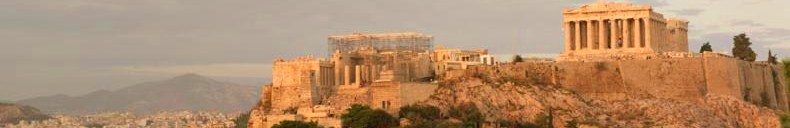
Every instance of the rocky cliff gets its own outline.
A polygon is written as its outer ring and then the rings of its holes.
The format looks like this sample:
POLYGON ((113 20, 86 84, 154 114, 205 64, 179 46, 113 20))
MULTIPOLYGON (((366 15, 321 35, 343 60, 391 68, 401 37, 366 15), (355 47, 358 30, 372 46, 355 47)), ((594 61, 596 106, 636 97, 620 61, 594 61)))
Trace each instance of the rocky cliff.
POLYGON ((475 104, 485 116, 488 123, 496 124, 500 121, 508 121, 520 123, 535 123, 539 120, 550 118, 553 125, 557 127, 569 125, 580 126, 609 127, 779 127, 777 112, 767 108, 763 108, 729 97, 723 96, 709 95, 700 101, 692 102, 658 98, 647 95, 625 95, 626 99, 599 99, 581 96, 573 92, 553 85, 537 84, 528 80, 522 81, 504 77, 483 77, 475 75, 450 79, 441 82, 433 97, 421 103, 436 106, 446 112, 451 107, 456 107, 462 104, 475 104))

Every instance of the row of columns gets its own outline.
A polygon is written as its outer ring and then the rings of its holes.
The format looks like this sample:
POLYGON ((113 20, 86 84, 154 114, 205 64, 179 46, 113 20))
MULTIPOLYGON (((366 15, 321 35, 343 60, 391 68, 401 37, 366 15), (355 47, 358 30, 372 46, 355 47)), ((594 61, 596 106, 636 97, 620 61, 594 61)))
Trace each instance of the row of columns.
MULTIPOLYGON (((368 65, 353 65, 353 67, 346 64, 343 68, 343 73, 342 78, 340 77, 335 77, 335 79, 340 81, 333 85, 349 85, 360 86, 362 82, 370 82, 379 78, 378 72, 379 73, 382 69, 384 67, 376 65, 372 66, 368 65)), ((337 71, 336 74, 338 73, 337 71)))
POLYGON ((604 50, 611 49, 634 48, 650 48, 650 21, 646 21, 642 18, 630 18, 626 19, 611 19, 589 20, 569 21, 564 23, 565 37, 565 45, 567 51, 588 50, 604 50))
POLYGON ((319 81, 321 85, 336 85, 334 78, 337 76, 332 72, 332 68, 330 67, 320 67, 319 71, 317 72, 319 73, 317 77, 319 78, 319 81))

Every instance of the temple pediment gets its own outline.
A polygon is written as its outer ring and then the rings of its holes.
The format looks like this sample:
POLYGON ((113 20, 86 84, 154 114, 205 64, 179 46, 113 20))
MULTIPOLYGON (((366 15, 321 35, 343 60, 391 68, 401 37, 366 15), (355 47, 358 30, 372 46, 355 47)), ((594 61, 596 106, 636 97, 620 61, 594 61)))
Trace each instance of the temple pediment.
POLYGON ((629 3, 625 3, 605 2, 598 2, 590 4, 584 5, 578 8, 572 9, 568 9, 564 10, 564 13, 570 13, 591 12, 599 12, 618 11, 623 11, 644 10, 652 10, 652 7, 647 5, 637 5, 629 3))

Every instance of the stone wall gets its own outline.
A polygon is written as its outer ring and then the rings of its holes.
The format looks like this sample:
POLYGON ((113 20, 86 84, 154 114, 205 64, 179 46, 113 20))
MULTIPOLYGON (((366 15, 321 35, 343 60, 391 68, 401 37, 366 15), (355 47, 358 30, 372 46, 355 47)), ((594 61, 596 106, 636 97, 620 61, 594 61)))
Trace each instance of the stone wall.
POLYGON ((289 86, 283 86, 279 87, 272 87, 272 91, 271 98, 272 107, 271 111, 275 113, 280 114, 285 110, 290 109, 301 107, 308 107, 312 105, 310 95, 302 92, 307 92, 303 90, 310 90, 301 87, 289 86))
POLYGON ((401 97, 400 99, 401 93, 400 84, 397 82, 383 81, 374 82, 370 87, 371 91, 371 97, 370 107, 374 109, 381 109, 386 111, 392 114, 397 114, 398 111, 401 105, 401 97))
POLYGON ((685 20, 680 19, 676 19, 670 18, 671 19, 667 19, 667 24, 669 44, 668 43, 669 48, 673 51, 689 51, 688 46, 688 26, 689 22, 685 20))
POLYGON ((691 101, 703 99, 707 91, 705 85, 704 68, 702 64, 702 60, 697 58, 668 58, 666 59, 630 60, 626 61, 619 61, 622 72, 622 77, 624 78, 625 86, 632 88, 631 91, 641 92, 645 92, 659 98, 677 99, 691 101))
POLYGON ((706 84, 709 92, 714 94, 718 94, 731 96, 735 98, 743 100, 743 90, 742 85, 743 81, 742 78, 740 65, 738 61, 734 59, 719 56, 716 54, 712 54, 706 53, 704 56, 704 64, 705 68, 706 84))
POLYGON ((788 110, 786 93, 784 93, 786 81, 781 79, 785 77, 780 72, 781 67, 777 65, 772 65, 765 63, 754 63, 739 61, 741 71, 745 74, 742 79, 743 81, 743 97, 747 101, 772 108, 781 108, 784 110, 788 110))
POLYGON ((675 99, 694 102, 703 99, 705 95, 711 94, 728 96, 749 101, 755 104, 781 110, 787 110, 787 99, 783 92, 785 87, 780 85, 786 81, 779 79, 773 79, 784 77, 771 73, 779 70, 777 66, 758 62, 751 62, 741 61, 730 57, 713 54, 706 54, 701 56, 677 58, 643 59, 595 62, 558 62, 560 85, 588 96, 605 96, 617 99, 622 93, 639 95, 644 94, 660 98, 675 99))
POLYGON ((776 71, 776 73, 774 76, 775 80, 780 84, 773 85, 777 87, 774 91, 777 96, 778 104, 779 102, 779 107, 783 109, 784 110, 790 111, 790 101, 788 101, 787 88, 788 83, 787 79, 783 79, 783 78, 787 78, 786 74, 783 73, 787 67, 782 66, 784 65, 779 64, 779 65, 774 66, 774 71, 776 71))
POLYGON ((410 105, 429 98, 434 92, 438 87, 438 85, 437 84, 425 83, 401 83, 399 84, 400 88, 400 104, 401 106, 410 105))
POLYGON ((370 88, 365 87, 361 88, 350 87, 346 86, 342 86, 337 89, 337 91, 334 95, 330 97, 326 103, 328 105, 332 107, 332 108, 336 108, 342 110, 347 109, 345 108, 350 108, 351 105, 356 104, 369 105, 370 107, 370 88))
POLYGON ((647 59, 631 59, 596 61, 529 62, 516 64, 496 66, 479 66, 468 69, 465 75, 460 75, 454 72, 447 77, 476 75, 471 73, 483 73, 477 76, 494 75, 535 82, 534 84, 549 85, 556 85, 579 93, 585 97, 600 99, 619 100, 626 99, 626 96, 644 96, 693 102, 700 102, 708 94, 727 96, 751 102, 755 104, 781 110, 787 110, 787 97, 785 92, 786 88, 781 85, 786 83, 780 71, 782 67, 760 62, 749 62, 738 60, 728 56, 717 54, 703 54, 701 55, 674 57, 662 57, 647 59))
POLYGON ((331 87, 334 80, 331 79, 332 73, 332 66, 329 62, 309 57, 300 57, 292 60, 275 60, 273 68, 273 80, 271 96, 272 110, 278 111, 288 109, 294 107, 308 107, 320 103, 329 93, 331 87))
POLYGON ((579 93, 587 97, 599 99, 609 99, 618 100, 623 99, 628 88, 623 81, 624 79, 620 73, 620 68, 617 62, 588 62, 571 61, 565 62, 557 63, 558 70, 557 77, 559 86, 579 93))

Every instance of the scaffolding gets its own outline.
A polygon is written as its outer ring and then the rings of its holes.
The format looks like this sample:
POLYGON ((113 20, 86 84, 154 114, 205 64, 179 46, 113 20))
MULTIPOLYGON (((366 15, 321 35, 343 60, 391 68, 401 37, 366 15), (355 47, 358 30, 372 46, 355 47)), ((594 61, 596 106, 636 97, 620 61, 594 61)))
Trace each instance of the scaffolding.
POLYGON ((391 50, 394 51, 402 51, 423 52, 430 51, 433 47, 433 37, 429 35, 420 33, 353 33, 355 34, 348 35, 330 36, 329 39, 329 47, 328 45, 330 55, 336 51, 343 52, 347 52, 355 50, 359 48, 374 48, 378 50, 387 51, 391 50))

